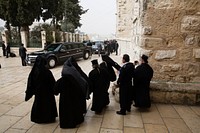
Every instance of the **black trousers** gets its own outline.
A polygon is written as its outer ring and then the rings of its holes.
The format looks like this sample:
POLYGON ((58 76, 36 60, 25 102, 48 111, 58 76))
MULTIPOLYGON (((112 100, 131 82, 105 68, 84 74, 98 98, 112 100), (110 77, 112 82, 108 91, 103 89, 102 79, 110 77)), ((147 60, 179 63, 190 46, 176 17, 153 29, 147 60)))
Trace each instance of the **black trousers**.
POLYGON ((26 59, 25 61, 26 57, 22 57, 21 56, 22 66, 26 66, 26 59))
POLYGON ((120 97, 119 95, 120 101, 120 109, 121 107, 120 111, 122 112, 126 112, 126 110, 130 110, 131 109, 132 101, 133 97, 132 99, 132 87, 131 86, 129 87, 121 87, 119 91, 120 97))

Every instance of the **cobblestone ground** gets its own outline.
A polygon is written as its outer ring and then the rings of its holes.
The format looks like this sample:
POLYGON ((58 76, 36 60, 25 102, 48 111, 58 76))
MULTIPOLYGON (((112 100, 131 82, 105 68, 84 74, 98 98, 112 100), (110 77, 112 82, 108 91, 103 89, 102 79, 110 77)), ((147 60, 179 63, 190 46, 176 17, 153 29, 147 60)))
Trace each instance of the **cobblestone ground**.
MULTIPOLYGON (((0 70, 0 133, 32 133, 30 132, 37 133, 135 133, 192 133, 200 133, 200 107, 196 106, 189 106, 166 104, 153 104, 150 110, 145 112, 132 107, 131 112, 124 116, 117 115, 115 112, 119 109, 119 104, 115 101, 113 96, 110 91, 110 96, 111 102, 108 107, 104 110, 102 114, 98 115, 91 111, 90 112, 91 100, 87 101, 88 103, 88 111, 85 117, 85 121, 81 125, 74 129, 61 129, 59 126, 59 119, 57 118, 56 122, 52 124, 35 124, 30 121, 30 114, 32 103, 34 98, 27 102, 24 101, 27 78, 31 68, 30 66, 22 67, 21 62, 19 57, 12 58, 8 58, 0 57, 0 63, 2 67, 0 70)), ((90 60, 96 58, 101 62, 101 59, 95 54, 91 59, 87 60, 79 60, 78 63, 84 71, 88 74, 91 69, 92 69, 90 60)), ((57 68, 51 69, 56 79, 60 78, 62 66, 58 66, 57 68)), ((110 56, 119 63, 121 62, 121 57, 113 55, 110 56)), ((57 103, 58 105, 58 97, 56 97, 57 103)))

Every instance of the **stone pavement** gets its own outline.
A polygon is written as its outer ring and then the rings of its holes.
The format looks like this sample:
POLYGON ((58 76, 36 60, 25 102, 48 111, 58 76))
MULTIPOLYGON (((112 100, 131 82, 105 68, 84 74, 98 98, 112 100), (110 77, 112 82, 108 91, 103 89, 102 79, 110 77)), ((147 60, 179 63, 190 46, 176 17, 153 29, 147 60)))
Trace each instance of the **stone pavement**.
MULTIPOLYGON (((12 58, 8 58, 0 57, 0 63, 2 67, 0 70, 0 133, 67 133, 135 133, 192 133, 200 133, 200 107, 196 106, 170 105, 172 104, 153 104, 149 111, 142 111, 132 107, 131 113, 129 113, 125 116, 116 115, 116 111, 119 110, 119 105, 114 99, 110 90, 110 96, 111 102, 108 107, 104 110, 102 114, 98 115, 91 111, 90 112, 91 100, 87 101, 88 105, 88 111, 85 117, 85 121, 78 127, 74 129, 61 129, 59 126, 59 119, 57 118, 56 122, 52 124, 37 124, 30 121, 30 114, 32 103, 34 98, 27 102, 24 101, 27 78, 31 68, 30 66, 22 67, 21 62, 19 57, 12 58)), ((84 71, 88 74, 91 69, 91 59, 88 60, 84 60, 80 59, 78 63, 84 71)), ((62 66, 59 66, 51 70, 57 80, 61 75, 62 66)), ((110 56, 119 63, 121 62, 121 57, 113 55, 110 56)), ((96 55, 95 55, 91 58, 100 58, 96 55)), ((56 97, 58 107, 58 97, 56 97)), ((101 60, 99 59, 99 63, 101 60)))

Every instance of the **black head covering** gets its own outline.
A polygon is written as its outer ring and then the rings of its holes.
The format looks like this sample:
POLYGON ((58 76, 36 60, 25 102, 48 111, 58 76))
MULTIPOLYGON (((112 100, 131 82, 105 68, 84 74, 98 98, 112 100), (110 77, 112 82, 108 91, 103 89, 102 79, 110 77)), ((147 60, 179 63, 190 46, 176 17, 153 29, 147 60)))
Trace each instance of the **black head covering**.
POLYGON ((32 69, 31 72, 34 76, 36 79, 38 77, 40 72, 46 70, 44 69, 48 69, 46 68, 47 60, 45 59, 46 58, 40 55, 38 56, 37 56, 36 60, 32 69))
POLYGON ((76 68, 78 67, 78 65, 76 60, 72 55, 69 59, 72 65, 76 68))
POLYGON ((97 66, 98 65, 98 61, 99 60, 95 59, 91 61, 93 66, 97 66))
POLYGON ((144 61, 146 63, 148 63, 148 56, 147 56, 143 54, 141 57, 144 61))
POLYGON ((77 82, 79 85, 81 89, 86 97, 87 99, 88 97, 87 92, 88 88, 88 84, 87 82, 81 75, 78 71, 73 65, 72 63, 73 59, 74 58, 68 58, 70 59, 66 60, 63 66, 62 72, 61 73, 63 77, 67 76, 68 75, 72 76, 77 82))
POLYGON ((118 70, 121 68, 119 64, 117 64, 114 60, 113 62, 113 58, 112 60, 108 55, 102 55, 102 60, 104 61, 108 64, 112 66, 118 70))
POLYGON ((36 59, 35 64, 34 65, 38 67, 45 67, 46 63, 47 65, 47 59, 46 61, 45 57, 41 56, 38 56, 36 59))
POLYGON ((27 101, 32 97, 34 93, 34 88, 33 90, 32 85, 34 85, 39 79, 40 75, 44 73, 47 69, 46 66, 47 62, 45 58, 46 57, 41 56, 37 56, 36 60, 32 69, 30 73, 28 78, 27 89, 30 90, 30 93, 26 91, 25 101, 27 101))

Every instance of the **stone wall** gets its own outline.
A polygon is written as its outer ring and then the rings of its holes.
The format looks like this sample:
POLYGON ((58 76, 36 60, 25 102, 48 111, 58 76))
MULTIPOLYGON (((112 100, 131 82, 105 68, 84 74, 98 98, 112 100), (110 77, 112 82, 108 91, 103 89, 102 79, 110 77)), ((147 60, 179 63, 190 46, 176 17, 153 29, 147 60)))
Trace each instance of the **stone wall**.
POLYGON ((145 34, 142 38, 142 48, 149 50, 149 54, 151 57, 150 61, 156 73, 155 74, 154 79, 159 80, 165 81, 184 82, 196 82, 200 81, 200 59, 199 55, 200 49, 200 0, 184 0, 186 1, 178 0, 153 0, 147 3, 146 2, 147 7, 144 11, 144 16, 142 24, 143 24, 144 28, 149 27, 150 34, 145 34))
POLYGON ((117 24, 117 32, 118 36, 122 37, 123 38, 131 38, 132 34, 132 18, 133 20, 132 16, 133 12, 132 8, 133 0, 117 0, 117 6, 118 8, 117 17, 118 15, 117 19, 118 23, 117 24))
MULTIPOLYGON (((160 91, 163 91, 160 83, 167 83, 171 82, 176 83, 185 83, 200 84, 200 0, 131 0, 118 0, 118 11, 117 15, 118 19, 117 32, 117 39, 121 42, 119 42, 121 54, 127 53, 131 56, 131 60, 138 60, 140 55, 144 53, 149 56, 149 63, 154 70, 154 74, 153 81, 157 81, 154 86, 159 83, 160 91), (130 41, 129 46, 128 47, 126 41, 130 41), (127 40, 125 41, 120 41, 121 40, 127 40)), ((189 89, 189 90, 193 88, 191 88, 182 86, 182 90, 189 89)), ((196 88, 196 94, 199 93, 200 88, 196 88)), ((173 86, 171 92, 173 92, 173 86)), ((183 91, 184 93, 187 91, 183 91)))
POLYGON ((133 60, 138 59, 141 54, 144 53, 150 56, 149 61, 155 71, 154 80, 166 81, 183 82, 200 82, 200 0, 148 0, 118 0, 118 14, 117 37, 120 42, 120 48, 121 54, 129 53, 133 60), (127 50, 123 50, 124 46, 130 48, 127 50), (127 41, 132 42, 128 44, 131 46, 126 46, 127 41), (126 41, 120 41, 125 39, 126 41))

